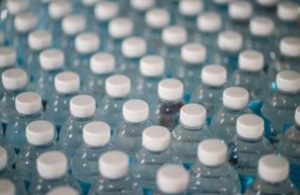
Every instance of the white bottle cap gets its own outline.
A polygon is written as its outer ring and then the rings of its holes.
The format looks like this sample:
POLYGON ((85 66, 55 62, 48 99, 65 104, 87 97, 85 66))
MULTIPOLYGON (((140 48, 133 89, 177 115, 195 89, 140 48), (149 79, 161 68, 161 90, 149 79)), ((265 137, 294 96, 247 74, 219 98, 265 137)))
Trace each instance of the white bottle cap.
POLYGON ((150 10, 146 13, 145 19, 146 17, 146 22, 149 27, 157 29, 161 29, 169 25, 170 23, 170 14, 166 9, 158 8, 154 8, 150 10))
POLYGON ((236 110, 244 108, 246 108, 249 100, 249 94, 247 90, 243 88, 239 87, 228 87, 230 88, 226 88, 223 93, 223 105, 228 108, 236 110))
POLYGON ((145 11, 149 9, 155 5, 156 1, 157 0, 130 0, 130 3, 131 7, 135 9, 136 10, 141 11, 145 11))
POLYGON ((217 13, 213 12, 206 12, 208 13, 204 13, 198 16, 197 21, 197 26, 200 31, 207 32, 215 32, 220 30, 222 26, 222 20, 221 16, 217 13))
POLYGON ((5 179, 0 179, 0 183, 1 195, 14 195, 18 194, 16 192, 16 188, 14 184, 11 180, 5 179))
POLYGON ((11 69, 7 70, 2 73, 2 82, 5 89, 10 90, 17 90, 22 88, 26 86, 28 81, 27 73, 22 69, 16 68, 11 69))
POLYGON ((179 1, 179 10, 180 14, 184 15, 185 16, 196 16, 202 11, 204 7, 204 2, 203 4, 202 0, 183 0, 179 1))
POLYGON ((168 164, 158 169, 157 174, 157 178, 156 182, 159 189, 162 193, 171 194, 178 194, 183 192, 187 190, 189 182, 189 174, 181 165, 173 164, 168 164))
POLYGON ((75 47, 77 51, 77 52, 86 54, 95 52, 99 49, 100 43, 100 38, 96 33, 90 32, 85 32, 76 36, 75 41, 75 47))
POLYGON ((283 2, 279 4, 278 3, 277 10, 277 15, 279 19, 286 21, 293 21, 297 20, 299 16, 298 9, 298 5, 296 3, 288 2, 283 2))
POLYGON ((62 28, 64 33, 68 35, 75 35, 79 33, 84 31, 86 28, 86 20, 84 16, 82 15, 68 15, 70 16, 66 16, 62 21, 62 28))
POLYGON ((258 165, 258 174, 261 179, 268 182, 273 183, 278 183, 283 181, 288 178, 289 170, 289 166, 288 162, 284 157, 278 156, 274 154, 269 154, 271 155, 266 155, 260 158, 258 165))
POLYGON ((97 4, 100 0, 81 0, 81 3, 85 6, 93 6, 97 4))
POLYGON ((118 179, 123 177, 128 173, 129 169, 129 160, 128 156, 124 153, 120 151, 111 151, 104 153, 99 159, 99 169, 102 176, 109 179, 118 179))
POLYGON ((38 173, 42 178, 47 179, 57 179, 63 176, 67 173, 67 166, 68 162, 67 161, 67 157, 62 152, 54 151, 47 151, 49 152, 45 152, 40 155, 37 160, 37 169, 38 173))
POLYGON ((70 100, 70 111, 72 115, 76 117, 81 118, 89 117, 95 114, 96 108, 96 104, 95 100, 92 96, 86 95, 77 95, 70 100))
POLYGON ((93 73, 98 74, 105 74, 113 72, 115 67, 115 59, 113 55, 109 53, 95 53, 90 59, 90 68, 93 73))
POLYGON ((95 17, 97 19, 101 21, 108 21, 117 16, 119 12, 120 8, 118 3, 117 2, 103 1, 97 4, 94 11, 95 17))
POLYGON ((2 170, 6 168, 8 161, 8 155, 6 149, 4 147, 0 146, 0 170, 2 170))
POLYGON ((206 110, 202 105, 198 104, 190 103, 191 104, 187 104, 180 108, 180 120, 183 125, 190 127, 197 127, 201 126, 205 123, 206 117, 206 110))
POLYGON ((143 131, 142 136, 142 144, 146 149, 150 151, 157 152, 162 151, 168 148, 170 144, 171 140, 171 134, 169 130, 165 127, 161 126, 150 126, 152 127, 148 127, 143 131))
POLYGON ((264 132, 264 122, 262 118, 256 115, 252 114, 245 114, 239 117, 238 118, 236 124, 237 134, 242 137, 248 139, 256 139, 262 137, 264 132))
POLYGON ((105 84, 106 93, 110 96, 118 98, 119 97, 124 97, 129 95, 131 87, 131 83, 130 79, 126 76, 122 75, 113 75, 106 79, 105 84))
POLYGON ((186 41, 187 43, 187 32, 185 28, 181 26, 177 26, 177 25, 175 26, 169 26, 164 28, 162 32, 162 39, 165 44, 173 46, 178 46, 183 45, 186 41))
POLYGON ((40 64, 42 69, 47 70, 52 70, 59 69, 63 67, 65 58, 64 55, 63 51, 58 49, 47 49, 40 53, 40 57, 39 55, 40 60, 40 64))
POLYGON ((30 122, 26 127, 26 136, 27 140, 30 144, 38 146, 42 146, 47 144, 51 142, 54 138, 55 130, 53 124, 48 121, 42 120, 36 120, 38 121, 30 122))
POLYGON ((130 38, 126 38, 122 43, 122 47, 121 45, 122 51, 123 56, 124 56, 128 58, 137 58, 142 56, 145 55, 147 49, 147 45, 145 40, 143 38, 137 37, 128 37, 130 38))
POLYGON ((36 16, 31 13, 27 12, 28 13, 21 13, 16 16, 14 22, 14 24, 16 31, 23 33, 24 33, 28 32, 32 30, 37 26, 38 20, 36 16))
POLYGON ((262 6, 276 6, 279 0, 256 0, 257 3, 262 6))
POLYGON ((0 47, 0 66, 1 68, 15 65, 16 63, 16 52, 13 48, 5 47, 0 47))
POLYGON ((201 163, 207 166, 217 166, 222 164, 226 162, 228 153, 227 155, 228 150, 227 147, 224 142, 218 139, 209 139, 202 141, 198 146, 198 154, 197 152, 198 159, 201 163))
POLYGON ((254 50, 248 50, 241 52, 239 55, 239 68, 243 70, 252 71, 257 71, 262 70, 262 69, 264 65, 264 57, 262 53, 254 50))
POLYGON ((52 36, 49 32, 45 31, 34 31, 30 33, 28 38, 28 42, 30 49, 35 50, 41 50, 50 47, 52 43, 52 36))
POLYGON ((169 101, 173 101, 180 100, 182 97, 184 89, 183 90, 183 85, 181 81, 176 79, 165 79, 161 81, 160 80, 158 87, 158 94, 161 99, 169 101))
POLYGON ((258 16, 253 18, 250 20, 250 31, 252 35, 259 36, 271 36, 269 35, 273 34, 275 26, 273 21, 270 18, 262 16, 258 16))
POLYGON ((144 76, 150 77, 154 77, 163 75, 165 70, 165 62, 163 58, 159 56, 153 55, 148 55, 144 57, 140 60, 140 66, 139 66, 141 74, 144 76))
POLYGON ((68 71, 57 74, 55 77, 55 81, 54 82, 56 91, 60 92, 58 93, 68 94, 73 93, 79 91, 80 85, 80 78, 78 74, 74 72, 73 72, 68 71))
POLYGON ((181 57, 183 60, 184 61, 188 63, 195 64, 203 63, 206 59, 206 53, 207 55, 206 47, 203 45, 199 43, 187 43, 189 44, 185 44, 181 49, 181 57))
POLYGON ((213 86, 220 86, 224 85, 227 79, 227 72, 225 68, 223 66, 219 65, 208 65, 204 67, 201 72, 201 78, 202 82, 208 85, 213 86))
POLYGON ((300 39, 295 37, 286 37, 282 39, 281 38, 280 45, 280 50, 281 54, 290 57, 299 57, 300 55, 300 39))
POLYGON ((106 145, 110 141, 111 135, 110 127, 107 123, 99 121, 95 121, 87 124, 83 127, 83 139, 86 144, 90 146, 97 147, 106 145))
POLYGON ((10 15, 15 15, 21 12, 26 10, 27 8, 28 10, 28 1, 24 0, 8 0, 6 4, 7 10, 10 15))
POLYGON ((300 106, 298 106, 295 111, 295 122, 298 124, 296 125, 300 125, 300 106))
POLYGON ((253 14, 253 10, 252 6, 249 2, 245 1, 231 1, 229 5, 228 10, 230 18, 234 19, 235 20, 248 20, 252 15, 253 14))
POLYGON ((24 115, 31 115, 40 112, 42 109, 42 102, 41 97, 38 93, 32 92, 23 92, 17 96, 15 100, 16 111, 24 115))
POLYGON ((222 31, 218 36, 218 47, 223 50, 227 50, 230 51, 235 52, 239 51, 242 47, 243 42, 243 38, 241 34, 235 31, 222 31))
POLYGON ((124 103, 122 109, 124 119, 132 123, 139 123, 144 121, 148 118, 149 114, 149 108, 148 104, 145 101, 137 99, 133 99, 124 103))
POLYGON ((298 72, 294 71, 286 70, 287 71, 282 71, 277 74, 276 79, 276 84, 278 89, 282 91, 289 92, 299 92, 300 90, 300 75, 298 72))
POLYGON ((128 18, 120 17, 119 17, 110 21, 108 28, 109 34, 112 38, 119 39, 124 38, 131 35, 133 32, 134 25, 132 20, 128 18))
POLYGON ((49 16, 53 19, 60 19, 69 14, 72 12, 72 6, 70 2, 66 0, 62 0, 58 1, 52 1, 49 6, 48 8, 49 16))
POLYGON ((69 186, 61 186, 53 188, 49 193, 45 194, 48 195, 65 195, 63 194, 68 195, 80 195, 78 191, 73 188, 69 186))

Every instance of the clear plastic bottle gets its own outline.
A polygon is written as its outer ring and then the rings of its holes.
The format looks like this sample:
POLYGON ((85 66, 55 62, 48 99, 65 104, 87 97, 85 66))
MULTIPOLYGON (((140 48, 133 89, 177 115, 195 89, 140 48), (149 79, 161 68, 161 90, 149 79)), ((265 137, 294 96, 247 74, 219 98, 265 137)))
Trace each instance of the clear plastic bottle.
POLYGON ((136 184, 129 172, 129 160, 128 156, 124 153, 119 151, 110 151, 102 155, 99 159, 99 164, 98 169, 99 167, 100 176, 98 180, 93 184, 88 194, 91 195, 115 195, 126 194, 143 195, 142 190, 135 188, 136 184))
POLYGON ((190 173, 191 177, 190 182, 190 190, 191 194, 222 194, 241 195, 241 190, 240 183, 238 175, 232 166, 227 162, 228 152, 227 146, 221 140, 215 139, 207 139, 199 144, 197 153, 198 159, 197 163, 191 168, 190 173))
POLYGON ((231 155, 230 162, 235 168, 240 178, 242 189, 243 193, 247 187, 252 184, 256 176, 258 163, 259 160, 263 155, 275 153, 275 151, 270 143, 264 136, 264 122, 262 118, 256 115, 250 114, 246 114, 241 116, 237 120, 236 125, 237 135, 233 140, 232 144, 230 147, 231 151, 231 155))
POLYGON ((213 138, 214 136, 212 132, 209 127, 205 124, 206 116, 206 112, 205 108, 201 105, 197 104, 185 104, 180 110, 180 123, 172 132, 172 140, 171 147, 179 158, 183 161, 185 168, 189 169, 197 159, 197 150, 198 144, 202 141, 206 139, 213 138))
POLYGON ((62 146, 65 153, 68 157, 68 158, 72 158, 76 150, 80 145, 83 141, 83 137, 82 130, 83 127, 90 122, 94 121, 96 118, 95 114, 96 108, 96 104, 95 100, 92 96, 86 95, 78 95, 73 97, 70 101, 70 114, 69 118, 65 121, 61 129, 59 137, 59 142, 62 146))
POLYGON ((71 195, 80 195, 78 190, 75 189, 70 186, 66 185, 64 186, 60 186, 56 187, 49 191, 46 195, 60 195, 64 194, 71 195))
POLYGON ((168 129, 164 127, 160 126, 152 126, 145 129, 142 134, 142 147, 135 155, 133 160, 132 169, 132 174, 138 183, 138 187, 143 189, 144 194, 152 194, 152 192, 156 187, 156 173, 159 168, 165 164, 172 163, 179 163, 181 162, 172 149, 169 147, 171 142, 171 135, 168 129))
POLYGON ((244 195, 252 195, 259 194, 263 195, 272 194, 291 195, 295 195, 299 194, 293 183, 288 179, 289 169, 288 161, 284 158, 276 155, 265 155, 259 160, 258 169, 258 177, 246 191, 244 195))
POLYGON ((212 119, 211 124, 210 126, 214 134, 218 139, 223 140, 226 144, 230 144, 232 140, 232 139, 236 134, 236 121, 238 117, 244 114, 250 113, 251 112, 249 108, 247 107, 249 99, 249 93, 244 88, 236 87, 229 87, 224 90, 223 95, 223 106, 219 108, 219 109, 214 115, 212 119))
POLYGON ((98 160, 100 156, 106 152, 114 149, 114 146, 110 143, 111 133, 109 125, 103 122, 98 121, 94 121, 87 124, 83 127, 83 142, 76 151, 74 155, 71 160, 71 167, 72 175, 77 178, 80 184, 84 194, 87 194, 91 183, 95 182, 97 180, 99 172, 98 171, 98 160))
POLYGON ((144 129, 152 125, 148 118, 149 116, 149 108, 148 104, 144 101, 136 99, 132 99, 124 103, 122 110, 123 116, 123 120, 119 122, 119 124, 114 133, 112 140, 117 149, 122 151, 129 155, 131 160, 136 153, 141 147, 142 133, 144 129))
POLYGON ((43 195, 58 186, 67 185, 72 187, 77 190, 81 193, 81 190, 79 185, 75 178, 72 177, 68 172, 68 160, 66 156, 62 153, 58 151, 49 151, 45 152, 38 157, 36 164, 37 164, 36 168, 37 168, 38 175, 36 175, 28 191, 28 195, 43 195))
POLYGON ((122 107, 124 103, 128 100, 130 95, 131 85, 130 79, 126 76, 122 75, 113 75, 106 79, 105 84, 106 95, 98 108, 97 113, 99 114, 99 118, 107 123, 108 123, 111 128, 112 132, 114 132, 115 131, 117 126, 122 119, 122 107))
POLYGON ((227 79, 227 74, 226 70, 223 66, 217 65, 207 65, 202 69, 201 74, 201 81, 197 88, 192 95, 191 102, 203 105, 206 109, 206 120, 208 125, 211 125, 210 124, 212 117, 222 104, 222 94, 224 90, 224 86, 227 79))
POLYGON ((300 98, 300 75, 298 72, 290 71, 282 71, 277 74, 276 81, 277 90, 269 95, 265 100, 261 109, 261 112, 265 120, 267 134, 270 141, 276 148, 279 140, 285 130, 294 123, 294 114, 295 110, 300 104, 299 100, 300 98))
POLYGON ((42 102, 40 95, 36 93, 32 92, 24 92, 20 94, 15 98, 15 106, 16 110, 18 113, 16 117, 12 119, 10 123, 8 125, 7 123, 6 133, 5 135, 8 142, 9 143, 18 151, 19 150, 25 145, 26 141, 25 131, 26 127, 30 122, 38 120, 42 120, 46 118, 43 111, 42 102))

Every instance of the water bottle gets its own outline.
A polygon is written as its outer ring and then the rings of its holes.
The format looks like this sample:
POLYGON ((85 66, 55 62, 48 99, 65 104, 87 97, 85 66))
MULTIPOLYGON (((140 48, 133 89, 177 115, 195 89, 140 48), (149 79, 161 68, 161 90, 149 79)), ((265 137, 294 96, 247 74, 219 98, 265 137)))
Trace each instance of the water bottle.
POLYGON ((98 171, 98 160, 100 156, 106 152, 115 149, 110 142, 111 133, 109 125, 103 122, 95 121, 96 122, 91 122, 87 124, 83 127, 83 142, 76 151, 74 155, 71 160, 71 168, 73 176, 78 179, 84 193, 86 195, 89 189, 90 184, 97 180, 99 172, 98 171))
POLYGON ((177 67, 176 66, 180 60, 180 56, 181 46, 185 43, 187 42, 187 32, 185 28, 181 26, 177 25, 173 25, 175 26, 169 26, 164 28, 161 35, 161 38, 163 42, 160 51, 161 56, 165 59, 166 63, 166 77, 170 77, 174 76, 174 73, 177 67))
POLYGON ((260 109, 262 105, 262 101, 264 101, 268 94, 268 83, 267 76, 263 70, 264 64, 264 58, 263 54, 257 51, 253 50, 245 50, 239 54, 239 62, 238 60, 239 67, 231 76, 231 77, 228 81, 227 86, 237 86, 241 87, 245 89, 249 92, 249 108, 255 113, 260 114, 260 109))
POLYGON ((262 118, 256 115, 250 114, 246 114, 241 116, 237 119, 236 124, 237 136, 234 138, 230 149, 231 149, 230 163, 235 167, 235 169, 239 175, 243 193, 247 187, 251 185, 255 178, 259 159, 264 155, 268 154, 275 153, 274 149, 268 140, 264 136, 264 122, 262 118))
POLYGON ((9 179, 2 179, 1 177, 0 181, 0 185, 1 193, 3 195, 16 195, 20 194, 25 193, 25 190, 16 189, 16 187, 14 183, 9 179))
POLYGON ((203 68, 201 72, 201 81, 192 95, 191 100, 192 103, 195 103, 203 105, 206 109, 206 120, 208 125, 211 125, 210 124, 212 117, 222 104, 222 94, 224 90, 224 85, 227 79, 227 74, 226 70, 223 66, 217 65, 210 65, 203 67, 203 68))
POLYGON ((30 10, 32 13, 36 13, 37 17, 41 19, 38 23, 38 28, 41 29, 46 29, 50 19, 48 12, 48 8, 50 3, 52 0, 31 0, 30 3, 30 10))
POLYGON ((157 188, 155 192, 152 194, 157 195, 167 194, 170 195, 187 195, 188 193, 188 189, 189 185, 190 177, 189 173, 181 165, 173 164, 167 164, 158 169, 156 176, 156 182, 157 188))
POLYGON ((78 191, 78 190, 75 189, 69 186, 58 186, 60 187, 56 187, 54 188, 45 195, 60 195, 64 194, 73 195, 80 195, 78 191))
POLYGON ((186 102, 190 102, 191 94, 196 90, 196 86, 195 83, 200 83, 200 79, 201 69, 204 67, 206 59, 206 47, 201 44, 197 43, 189 43, 184 45, 181 49, 181 61, 177 62, 178 66, 177 64, 176 78, 180 79, 183 83, 184 87, 184 98, 183 98, 186 102))
POLYGON ((55 187, 63 185, 67 185, 72 187, 81 193, 81 190, 79 185, 75 178, 68 174, 68 160, 66 156, 62 153, 58 151, 49 151, 45 152, 38 157, 36 164, 36 168, 38 173, 35 177, 29 188, 28 193, 30 195, 43 195, 50 191, 55 187))
POLYGON ((294 114, 295 110, 300 104, 299 100, 300 96, 300 75, 298 72, 290 71, 282 71, 277 74, 276 80, 276 84, 277 90, 269 95, 265 100, 261 109, 261 113, 265 119, 266 127, 267 134, 270 141, 276 148, 279 140, 285 130, 294 123, 294 114))
POLYGON ((230 144, 232 140, 232 139, 236 134, 236 121, 238 117, 244 114, 250 113, 251 112, 249 108, 247 107, 249 98, 249 94, 246 89, 238 87, 229 87, 224 90, 222 99, 223 101, 223 106, 219 108, 219 109, 214 115, 212 119, 211 124, 210 126, 215 136, 219 139, 223 140, 226 144, 230 144))
POLYGON ((100 104, 98 108, 97 113, 99 114, 99 118, 107 123, 108 123, 111 128, 112 132, 114 132, 117 126, 122 119, 122 107, 123 105, 129 98, 131 86, 131 83, 129 78, 123 75, 113 75, 106 79, 105 84, 106 95, 100 104))
POLYGON ((146 40, 142 38, 138 37, 130 37, 125 39, 122 43, 122 60, 118 68, 121 73, 129 77, 133 86, 135 86, 137 81, 137 78, 139 74, 139 65, 141 58, 145 55, 147 51, 147 47, 146 40))
POLYGON ((158 87, 158 94, 159 100, 156 107, 156 112, 153 114, 152 119, 153 123, 159 125, 167 127, 170 131, 174 129, 178 124, 180 108, 184 105, 182 98, 183 96, 183 91, 184 91, 182 82, 176 79, 164 79, 159 82, 158 87))
POLYGON ((213 133, 210 129, 205 123, 206 116, 206 112, 205 108, 201 105, 197 104, 187 104, 180 108, 180 123, 172 132, 172 142, 171 147, 179 158, 183 161, 183 165, 188 169, 193 165, 197 158, 197 148, 199 143, 204 140, 214 137, 213 133))
POLYGON ((26 73, 24 70, 17 68, 13 68, 7 70, 2 73, 2 82, 5 90, 3 95, 1 99, 0 100, 0 116, 2 124, 3 124, 5 128, 7 124, 11 122, 11 120, 17 116, 17 113, 15 109, 15 100, 17 96, 21 93, 25 92, 27 90, 28 78, 26 73))
POLYGON ((142 191, 135 188, 135 182, 129 172, 129 160, 128 156, 124 153, 119 151, 111 151, 107 152, 100 157, 98 166, 100 174, 99 178, 92 186, 88 194, 90 195, 111 194, 109 195, 129 194, 142 195, 142 191))
POLYGON ((77 95, 70 100, 70 115, 61 128, 61 129, 59 137, 59 143, 61 144, 66 155, 70 158, 73 156, 76 150, 80 145, 83 142, 82 129, 86 124, 95 120, 96 103, 95 100, 92 96, 86 95, 77 95))
POLYGON ((26 127, 30 122, 38 120, 42 120, 46 118, 45 117, 43 110, 42 101, 40 95, 36 93, 32 92, 24 92, 15 97, 15 107, 17 112, 17 116, 12 119, 10 123, 7 124, 6 133, 6 138, 9 144, 10 143, 17 151, 19 150, 25 145, 26 141, 25 131, 26 127))
POLYGON ((286 130, 285 134, 282 137, 279 144, 279 148, 278 150, 280 154, 289 160, 290 166, 290 178, 298 189, 299 191, 300 189, 300 182, 299 178, 300 172, 300 155, 299 150, 300 146, 299 142, 299 138, 300 130, 299 132, 300 126, 300 107, 298 106, 295 112, 295 123, 293 126, 286 130))
POLYGON ((272 154, 270 155, 266 155, 262 157, 259 161, 258 166, 258 177, 246 191, 244 195, 267 194, 284 194, 295 195, 299 194, 293 183, 288 179, 289 172, 289 168, 288 161, 283 157, 277 156, 272 154))
POLYGON ((144 129, 152 125, 148 118, 149 114, 149 107, 147 103, 141 100, 136 99, 132 99, 124 103, 122 110, 123 116, 123 120, 119 124, 114 133, 112 140, 117 149, 122 151, 129 155, 131 161, 132 158, 141 147, 142 133, 144 129))
POLYGON ((152 194, 152 192, 156 186, 156 173, 159 168, 165 164, 170 163, 178 163, 182 162, 170 148, 171 139, 171 135, 168 129, 164 127, 160 126, 152 126, 145 129, 142 134, 142 147, 135 155, 133 160, 132 169, 132 174, 134 178, 138 181, 138 187, 143 188, 144 194, 152 194))

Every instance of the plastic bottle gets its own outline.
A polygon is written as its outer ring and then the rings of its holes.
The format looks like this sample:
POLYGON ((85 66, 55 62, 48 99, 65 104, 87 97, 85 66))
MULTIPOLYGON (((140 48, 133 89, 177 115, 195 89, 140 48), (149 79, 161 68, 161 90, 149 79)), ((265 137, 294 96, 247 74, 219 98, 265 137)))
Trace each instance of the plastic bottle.
POLYGON ((300 96, 300 75, 298 72, 290 71, 282 71, 277 74, 276 81, 277 90, 269 95, 265 100, 261 109, 262 114, 265 120, 267 134, 270 141, 276 148, 279 140, 285 130, 294 123, 294 114, 295 110, 300 104, 299 100, 300 96))
POLYGON ((24 92, 20 94, 15 98, 15 106, 16 110, 18 113, 16 117, 12 119, 10 123, 8 124, 7 125, 6 131, 6 135, 5 135, 8 142, 9 143, 18 151, 19 150, 25 145, 26 141, 25 131, 26 127, 30 122, 38 120, 42 120, 46 118, 45 117, 43 110, 42 101, 40 95, 36 93, 32 92, 24 92))
POLYGON ((210 124, 212 117, 219 108, 222 103, 222 94, 224 90, 224 86, 227 79, 227 74, 226 70, 223 66, 217 65, 207 65, 202 69, 201 74, 201 81, 197 88, 192 95, 191 102, 203 105, 206 109, 206 120, 208 125, 211 125, 210 124))
POLYGON ((62 153, 57 151, 49 151, 45 152, 38 157, 36 164, 38 174, 33 181, 28 191, 28 195, 40 195, 44 194, 58 186, 67 185, 72 187, 81 193, 81 190, 79 185, 75 178, 68 174, 68 160, 66 156, 62 153))
POLYGON ((75 189, 69 186, 58 186, 60 187, 56 187, 54 188, 45 195, 60 195, 64 194, 73 195, 80 195, 78 191, 78 190, 75 189))
POLYGON ((152 125, 148 118, 149 116, 149 107, 147 103, 141 100, 136 99, 132 99, 124 103, 122 109, 123 116, 123 120, 119 124, 113 136, 112 140, 117 149, 122 151, 129 155, 131 160, 136 153, 141 147, 142 133, 144 129, 152 125))
POLYGON ((86 95, 78 95, 73 97, 70 101, 70 114, 69 118, 65 121, 61 129, 59 137, 59 142, 62 146, 65 153, 68 157, 68 158, 72 158, 76 150, 80 145, 83 141, 82 129, 86 124, 95 120, 96 119, 95 114, 96 108, 96 104, 95 100, 92 96, 86 95))
POLYGON ((76 151, 74 155, 71 160, 71 168, 73 176, 78 179, 81 186, 84 194, 87 194, 91 183, 95 182, 98 178, 98 160, 100 156, 106 152, 114 149, 114 146, 110 142, 111 133, 110 128, 106 123, 98 121, 94 121, 96 122, 91 122, 87 124, 83 127, 83 142, 76 151))
POLYGON ((258 163, 259 159, 264 155, 268 154, 275 153, 274 149, 268 140, 264 136, 264 122, 262 118, 256 115, 250 114, 246 114, 241 116, 237 119, 236 125, 237 135, 233 138, 233 142, 231 146, 231 155, 230 162, 235 168, 235 169, 239 175, 242 187, 242 192, 244 192, 247 187, 253 182, 256 176, 258 163))
POLYGON ((136 184, 129 172, 129 160, 128 156, 124 153, 119 151, 110 151, 102 155, 99 159, 99 164, 98 169, 99 167, 100 176, 98 180, 93 184, 89 192, 89 195, 94 195, 107 194, 114 195, 125 194, 129 194, 142 195, 142 191, 135 188, 136 184))
POLYGON ((232 140, 232 139, 236 134, 236 121, 238 117, 244 114, 246 114, 251 112, 249 108, 247 107, 249 98, 249 93, 244 88, 236 87, 229 87, 224 90, 222 100, 223 98, 223 106, 219 108, 219 109, 214 115, 212 119, 211 124, 210 126, 215 136, 219 139, 223 140, 226 144, 230 144, 232 140))
POLYGON ((178 163, 182 162, 170 148, 171 139, 171 135, 168 129, 164 127, 160 126, 152 126, 145 129, 142 134, 142 147, 135 155, 133 161, 132 168, 133 166, 132 173, 133 177, 138 181, 138 187, 143 188, 144 194, 152 194, 152 192, 156 187, 156 173, 159 168, 165 164, 170 163, 178 163))
POLYGON ((114 132, 117 126, 122 119, 122 107, 124 103, 128 100, 130 95, 131 83, 129 78, 123 75, 113 75, 106 79, 105 84, 106 95, 98 108, 97 113, 99 114, 99 118, 107 123, 108 123, 111 128, 112 132, 114 132))
POLYGON ((300 182, 299 178, 300 172, 300 154, 299 150, 300 146, 299 142, 300 128, 300 106, 298 106, 295 112, 295 122, 293 126, 286 130, 285 134, 281 138, 279 145, 279 147, 278 152, 288 160, 290 164, 290 178, 298 189, 299 191, 300 189, 300 182))
POLYGON ((226 194, 238 195, 242 193, 241 192, 240 182, 237 174, 233 167, 227 162, 228 150, 225 144, 221 140, 215 139, 207 139, 199 144, 197 153, 198 159, 197 163, 191 168, 190 173, 191 177, 190 182, 190 192, 193 193, 221 194, 225 193, 226 194))
POLYGON ((159 100, 156 107, 156 111, 152 117, 152 120, 154 124, 156 124, 167 127, 170 131, 174 129, 178 124, 180 108, 184 105, 182 98, 183 96, 183 91, 184 91, 182 82, 176 79, 164 79, 159 82, 158 87, 158 94, 159 100))
POLYGON ((239 54, 239 62, 238 60, 239 67, 231 76, 231 77, 228 81, 227 86, 237 86, 241 87, 245 89, 249 92, 249 108, 255 113, 260 114, 260 110, 262 103, 268 95, 268 81, 267 76, 263 70, 264 64, 264 58, 263 54, 257 51, 253 50, 245 50, 239 54))
POLYGON ((293 183, 288 179, 289 169, 288 161, 284 158, 279 156, 273 155, 265 155, 259 160, 258 169, 258 177, 247 190, 244 195, 267 194, 274 194, 291 195, 295 195, 299 194, 293 183))

